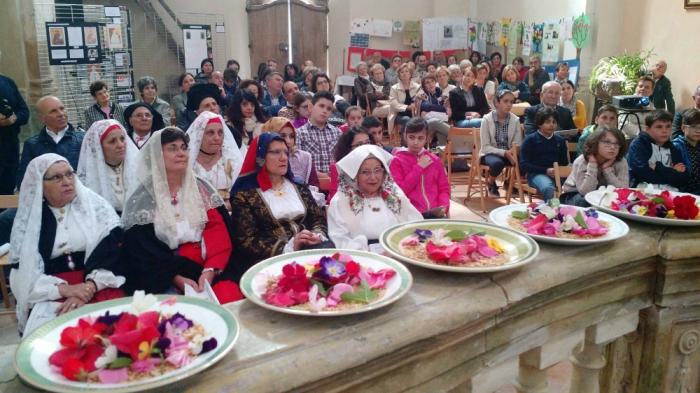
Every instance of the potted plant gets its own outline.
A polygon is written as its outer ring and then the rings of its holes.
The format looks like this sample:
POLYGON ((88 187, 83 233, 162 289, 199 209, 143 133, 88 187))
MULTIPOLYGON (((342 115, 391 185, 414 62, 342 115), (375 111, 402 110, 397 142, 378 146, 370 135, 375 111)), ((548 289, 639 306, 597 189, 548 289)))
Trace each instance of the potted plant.
POLYGON ((648 61, 652 54, 650 51, 631 54, 626 53, 622 55, 603 58, 592 68, 590 79, 590 89, 598 100, 604 103, 610 103, 614 95, 630 95, 634 93, 638 78, 648 73, 647 72, 648 61))

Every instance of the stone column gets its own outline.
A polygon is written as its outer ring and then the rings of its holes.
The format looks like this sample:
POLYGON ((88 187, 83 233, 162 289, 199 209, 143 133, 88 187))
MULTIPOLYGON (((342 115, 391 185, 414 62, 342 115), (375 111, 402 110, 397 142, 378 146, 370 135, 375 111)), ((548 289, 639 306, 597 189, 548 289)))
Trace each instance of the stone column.
POLYGON ((599 376, 600 370, 605 366, 605 359, 602 354, 602 345, 596 343, 596 326, 595 325, 586 329, 585 339, 582 344, 575 348, 570 359, 573 365, 570 393, 599 393, 600 389, 599 382, 599 376))

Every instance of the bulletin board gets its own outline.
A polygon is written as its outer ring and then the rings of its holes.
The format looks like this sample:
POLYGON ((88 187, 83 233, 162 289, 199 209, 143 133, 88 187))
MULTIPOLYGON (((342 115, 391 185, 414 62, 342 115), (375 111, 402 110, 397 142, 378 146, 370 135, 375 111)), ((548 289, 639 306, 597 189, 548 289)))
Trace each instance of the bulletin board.
MULTIPOLYGON (((96 23, 72 22, 46 22, 46 31, 48 54, 50 65, 81 64, 94 64, 102 62, 102 51, 100 43, 100 25, 96 23)), ((121 29, 120 31, 119 40, 121 40, 121 29)))

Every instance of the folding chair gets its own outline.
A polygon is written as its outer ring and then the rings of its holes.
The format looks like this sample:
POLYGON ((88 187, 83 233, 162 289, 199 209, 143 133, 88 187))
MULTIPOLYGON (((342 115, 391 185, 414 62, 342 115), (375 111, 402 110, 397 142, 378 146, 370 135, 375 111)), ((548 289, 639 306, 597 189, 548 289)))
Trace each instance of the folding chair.
POLYGON ((474 133, 474 146, 472 152, 472 157, 470 161, 469 179, 466 200, 470 200, 472 195, 472 186, 475 179, 478 181, 478 192, 480 196, 480 201, 482 212, 486 212, 485 205, 485 195, 489 196, 486 191, 488 175, 490 168, 486 165, 480 163, 480 132, 478 131, 474 133))
POLYGON ((570 175, 573 169, 571 165, 567 166, 561 166, 555 161, 553 165, 554 171, 555 183, 556 187, 556 191, 555 195, 558 199, 562 193, 561 179, 562 177, 566 178, 570 175))
POLYGON ((518 189, 521 203, 525 203, 524 194, 527 193, 529 201, 532 204, 532 196, 534 195, 543 199, 543 196, 533 187, 528 184, 526 176, 521 176, 519 161, 520 148, 518 144, 514 144, 511 150, 513 154, 515 165, 509 168, 510 176, 509 175, 508 187, 506 195, 506 204, 510 204, 513 188, 518 189))
POLYGON ((470 164, 470 172, 473 166, 472 163, 474 144, 474 136, 481 131, 477 128, 464 128, 450 127, 447 137, 447 143, 445 147, 446 154, 445 154, 447 166, 448 180, 452 186, 452 165, 454 160, 459 159, 466 159, 470 164), (471 148, 469 152, 455 152, 456 146, 470 146, 471 148))

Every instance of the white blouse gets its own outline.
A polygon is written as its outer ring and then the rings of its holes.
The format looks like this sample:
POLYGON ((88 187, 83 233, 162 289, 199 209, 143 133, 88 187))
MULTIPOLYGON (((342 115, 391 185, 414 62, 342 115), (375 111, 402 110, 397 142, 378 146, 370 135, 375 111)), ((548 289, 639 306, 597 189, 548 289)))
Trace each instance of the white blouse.
POLYGON ((305 207, 292 182, 285 178, 281 190, 274 190, 271 188, 261 193, 261 194, 269 209, 273 217, 278 220, 283 219, 288 219, 290 220, 306 213, 305 207))
POLYGON ((229 191, 233 185, 234 181, 232 177, 233 171, 233 167, 231 163, 226 161, 223 155, 210 170, 206 170, 198 161, 196 161, 193 169, 196 174, 209 182, 216 189, 229 191))
POLYGON ((406 222, 423 219, 421 213, 415 208, 404 194, 399 191, 399 197, 401 201, 401 209, 398 215, 392 212, 381 197, 365 198, 362 211, 355 215, 350 207, 349 198, 342 192, 337 192, 330 202, 327 219, 330 239, 334 242, 337 248, 364 250, 369 250, 368 240, 377 240, 385 229, 396 224, 406 222))
POLYGON ((108 166, 111 170, 107 172, 108 176, 109 184, 111 185, 114 195, 118 198, 117 206, 112 206, 118 211, 122 211, 124 206, 124 201, 126 193, 124 182, 124 165, 123 161, 119 166, 115 167, 108 166))

